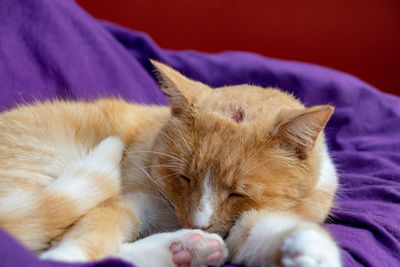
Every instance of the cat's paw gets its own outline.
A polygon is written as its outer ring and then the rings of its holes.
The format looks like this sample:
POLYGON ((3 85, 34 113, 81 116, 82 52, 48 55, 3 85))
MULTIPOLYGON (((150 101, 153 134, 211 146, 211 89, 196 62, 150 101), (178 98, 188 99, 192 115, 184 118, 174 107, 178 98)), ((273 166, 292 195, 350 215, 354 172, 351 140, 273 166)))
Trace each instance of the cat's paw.
POLYGON ((180 267, 196 266, 220 266, 226 261, 228 252, 222 239, 217 235, 195 230, 185 230, 188 232, 181 236, 177 241, 173 242, 169 248, 172 254, 172 259, 175 264, 180 267))
POLYGON ((295 232, 293 235, 286 239, 281 249, 282 257, 282 265, 286 267, 340 267, 341 265, 340 254, 339 249, 335 243, 329 237, 318 231, 313 229, 305 229, 295 232))
POLYGON ((167 267, 190 267, 221 266, 227 260, 228 254, 227 248, 221 237, 215 234, 207 233, 200 230, 185 229, 172 232, 155 234, 131 243, 123 244, 117 256, 138 266, 167 267))
POLYGON ((88 259, 81 249, 78 247, 72 244, 66 243, 64 243, 59 246, 50 249, 46 251, 39 256, 40 259, 45 260, 50 260, 68 262, 83 262, 88 261, 88 259))

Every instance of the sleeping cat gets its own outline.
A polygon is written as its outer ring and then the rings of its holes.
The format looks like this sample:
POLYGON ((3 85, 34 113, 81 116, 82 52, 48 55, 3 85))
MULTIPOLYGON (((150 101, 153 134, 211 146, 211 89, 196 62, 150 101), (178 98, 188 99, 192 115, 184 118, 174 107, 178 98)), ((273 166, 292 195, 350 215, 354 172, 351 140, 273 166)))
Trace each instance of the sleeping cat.
POLYGON ((244 85, 212 89, 204 84, 189 79, 167 66, 157 62, 153 62, 159 73, 162 88, 169 97, 170 107, 136 105, 117 99, 102 99, 92 103, 56 101, 23 106, 0 114, 0 225, 42 258, 69 261, 86 261, 110 256, 121 258, 139 266, 221 266, 226 260, 249 266, 341 266, 339 248, 328 234, 320 225, 328 215, 337 185, 337 175, 325 145, 323 129, 334 110, 330 105, 306 108, 292 96, 275 89, 244 85))

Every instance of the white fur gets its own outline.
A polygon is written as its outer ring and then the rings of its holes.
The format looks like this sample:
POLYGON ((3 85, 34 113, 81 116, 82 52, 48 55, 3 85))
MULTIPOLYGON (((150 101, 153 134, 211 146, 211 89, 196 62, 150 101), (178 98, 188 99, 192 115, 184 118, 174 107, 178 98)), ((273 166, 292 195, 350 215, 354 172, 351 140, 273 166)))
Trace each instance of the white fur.
POLYGON ((84 211, 91 207, 99 202, 99 199, 105 198, 106 191, 108 192, 110 188, 105 188, 99 187, 96 180, 97 174, 101 173, 107 179, 109 179, 109 187, 113 186, 114 190, 118 190, 120 185, 120 170, 119 163, 122 157, 123 146, 120 138, 111 136, 105 139, 97 146, 83 159, 66 169, 63 174, 58 177, 55 181, 48 185, 47 190, 70 197, 70 199, 79 203, 78 207, 84 211))
POLYGON ((321 163, 319 180, 317 186, 319 188, 332 193, 336 190, 338 183, 338 179, 336 169, 332 160, 326 148, 325 147, 323 151, 321 154, 322 161, 321 163))
POLYGON ((281 264, 286 267, 310 267, 314 266, 329 267, 337 267, 341 266, 339 249, 335 243, 326 235, 317 230, 319 226, 310 222, 303 221, 300 217, 284 214, 272 213, 262 217, 258 221, 251 229, 245 243, 235 257, 232 262, 236 264, 244 264, 247 266, 273 266, 276 255, 281 251, 282 255, 281 264))
POLYGON ((23 191, 23 190, 14 189, 4 196, 0 197, 0 217, 4 217, 6 218, 10 216, 14 219, 22 219, 34 210, 39 207, 37 200, 34 195, 30 192, 23 191))
POLYGON ((110 181, 110 186, 114 186, 117 191, 120 185, 120 172, 119 163, 122 157, 123 146, 120 138, 111 136, 105 139, 84 157, 78 157, 64 167, 63 173, 57 177, 54 181, 47 180, 48 184, 44 190, 39 189, 35 191, 28 192, 14 188, 7 190, 5 195, 0 198, 0 215, 17 219, 22 218, 28 215, 39 207, 40 199, 46 192, 57 195, 63 195, 78 203, 77 207, 85 211, 97 204, 106 197, 104 188, 97 187, 96 174, 101 173, 110 181))
POLYGON ((194 226, 198 228, 207 227, 210 225, 210 219, 213 213, 212 202, 215 197, 215 192, 214 192, 210 183, 210 173, 208 172, 205 179, 203 183, 203 189, 202 196, 200 200, 200 204, 197 211, 195 212, 194 217, 194 226))
POLYGON ((91 171, 107 174, 110 179, 113 180, 119 184, 120 170, 119 164, 122 158, 123 149, 123 145, 122 141, 119 137, 111 136, 106 138, 91 151, 87 154, 89 155, 80 163, 91 171))
POLYGON ((41 254, 40 257, 42 259, 56 260, 60 261, 71 262, 83 262, 88 261, 87 257, 81 249, 80 247, 72 243, 68 242, 62 242, 61 244, 41 254))
POLYGON ((283 235, 289 230, 295 227, 300 221, 299 217, 286 215, 278 213, 272 213, 267 216, 262 217, 254 226, 250 231, 246 241, 241 247, 240 251, 234 258, 232 262, 238 264, 246 264, 246 266, 270 266, 270 264, 273 260, 276 254, 276 249, 277 243, 282 235, 283 235))
POLYGON ((306 230, 301 230, 295 233, 285 241, 281 249, 283 255, 282 260, 283 265, 287 267, 311 267, 315 266, 326 267, 340 267, 341 265, 339 249, 329 237, 313 229, 304 229, 306 230))
POLYGON ((81 177, 66 175, 64 175, 57 178, 52 184, 48 186, 48 192, 54 192, 54 194, 59 195, 61 194, 66 196, 77 204, 77 208, 81 209, 85 211, 93 206, 93 203, 98 196, 102 194, 97 187, 94 180, 89 176, 79 176, 81 177))
POLYGON ((228 251, 221 237, 215 234, 206 233, 200 230, 193 230, 185 229, 174 232, 155 234, 132 243, 123 244, 117 257, 133 263, 137 266, 168 267, 176 267, 172 260, 172 254, 170 250, 171 243, 181 243, 184 248, 192 252, 193 258, 190 266, 193 267, 207 266, 206 257, 217 251, 214 248, 207 247, 203 242, 198 242, 194 244, 188 244, 186 240, 189 235, 194 234, 200 234, 205 239, 216 239, 220 244, 220 249, 222 256, 220 260, 213 264, 213 266, 221 266, 226 260, 228 255, 228 251))

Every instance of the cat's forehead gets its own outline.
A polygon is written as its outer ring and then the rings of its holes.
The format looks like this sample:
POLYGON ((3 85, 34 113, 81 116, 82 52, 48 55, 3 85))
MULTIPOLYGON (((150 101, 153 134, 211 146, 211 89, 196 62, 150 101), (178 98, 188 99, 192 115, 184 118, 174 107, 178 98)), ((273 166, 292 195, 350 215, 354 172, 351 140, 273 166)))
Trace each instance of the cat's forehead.
POLYGON ((235 86, 228 86, 214 89, 212 92, 206 95, 199 101, 198 105, 201 109, 215 112, 238 123, 244 122, 265 121, 273 122, 282 110, 302 108, 302 105, 292 96, 288 94, 272 88, 262 88, 257 86, 245 85, 237 85, 235 86))
POLYGON ((229 135, 229 132, 224 132, 216 133, 216 131, 210 131, 210 135, 204 138, 198 138, 199 142, 193 146, 193 152, 191 155, 193 164, 189 167, 197 173, 204 174, 199 178, 205 178, 207 173, 214 178, 220 178, 225 177, 220 182, 227 186, 236 186, 239 184, 246 183, 250 180, 253 180, 254 173, 251 168, 270 157, 268 153, 268 144, 264 143, 260 134, 256 133, 229 135))

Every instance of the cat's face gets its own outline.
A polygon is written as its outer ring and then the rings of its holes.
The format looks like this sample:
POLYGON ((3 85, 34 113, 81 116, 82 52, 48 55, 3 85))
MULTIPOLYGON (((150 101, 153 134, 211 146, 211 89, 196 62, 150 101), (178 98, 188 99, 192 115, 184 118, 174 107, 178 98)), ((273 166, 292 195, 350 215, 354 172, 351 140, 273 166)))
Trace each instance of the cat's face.
POLYGON ((291 96, 273 89, 264 89, 247 85, 221 88, 213 90, 204 85, 187 79, 175 71, 163 65, 157 65, 165 86, 164 90, 170 95, 172 115, 169 121, 159 134, 154 146, 154 150, 160 152, 153 158, 154 166, 163 166, 151 169, 152 174, 175 204, 175 210, 179 223, 185 228, 198 228, 217 233, 225 237, 234 223, 243 212, 252 209, 270 209, 276 211, 287 211, 294 207, 315 186, 319 173, 318 145, 315 141, 332 112, 331 107, 321 107, 307 110, 291 96))

